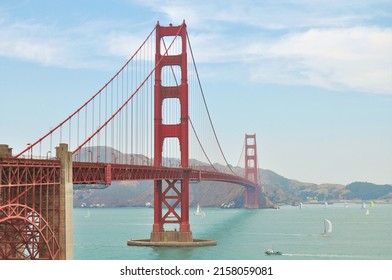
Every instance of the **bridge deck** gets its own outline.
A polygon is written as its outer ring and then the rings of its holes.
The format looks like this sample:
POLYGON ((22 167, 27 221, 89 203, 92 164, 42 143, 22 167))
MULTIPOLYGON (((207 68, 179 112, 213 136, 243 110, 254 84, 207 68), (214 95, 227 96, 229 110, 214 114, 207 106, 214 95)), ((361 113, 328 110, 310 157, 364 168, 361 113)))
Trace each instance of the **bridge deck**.
MULTIPOLYGON (((110 185, 112 181, 165 180, 180 180, 189 175, 190 181, 217 181, 233 183, 246 187, 256 187, 253 182, 242 177, 230 174, 219 172, 189 168, 163 167, 158 167, 142 165, 111 164, 101 163, 78 162, 73 162, 73 184, 97 184, 110 185)), ((28 169, 34 166, 39 167, 47 167, 51 166, 58 169, 60 166, 59 160, 22 159, 10 158, 1 158, 0 162, 1 176, 2 179, 0 185, 4 185, 11 186, 18 182, 21 183, 20 179, 12 179, 9 174, 19 174, 20 171, 10 171, 10 170, 23 168, 28 169), (13 183, 8 182, 10 179, 13 183)), ((24 182, 28 184, 34 183, 34 181, 24 182)), ((45 181, 49 182, 50 180, 46 178, 45 181)))
POLYGON ((81 162, 73 162, 73 180, 74 184, 101 184, 110 185, 112 181, 148 180, 180 180, 184 178, 184 176, 189 176, 191 181, 219 181, 232 183, 247 187, 256 187, 253 182, 242 177, 234 175, 219 172, 186 168, 162 167, 158 167, 141 165, 112 164, 81 162))

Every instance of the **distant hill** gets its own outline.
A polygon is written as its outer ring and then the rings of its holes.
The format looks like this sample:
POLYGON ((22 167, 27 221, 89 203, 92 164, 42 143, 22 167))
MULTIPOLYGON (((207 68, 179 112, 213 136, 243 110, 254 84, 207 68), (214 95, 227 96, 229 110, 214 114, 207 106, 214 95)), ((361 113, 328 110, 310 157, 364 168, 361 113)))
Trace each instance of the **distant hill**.
POLYGON ((392 202, 392 185, 379 185, 371 183, 355 182, 347 185, 335 184, 322 184, 306 183, 285 178, 269 170, 261 170, 261 181, 263 182, 266 195, 273 203, 293 203, 306 202, 315 203, 328 201, 363 200, 376 200, 388 202, 392 202))
MULTIPOLYGON (((276 204, 296 204, 300 202, 318 203, 326 201, 359 200, 375 200, 392 201, 392 185, 376 185, 371 183, 355 182, 348 185, 332 184, 318 184, 302 182, 286 178, 272 171, 268 170, 260 169, 259 174, 261 184, 263 191, 259 193, 259 203, 260 207, 271 207, 276 204)), ((87 205, 102 204, 111 207, 140 206, 144 206, 146 202, 153 202, 153 181, 132 181, 130 182, 114 182, 108 188, 102 189, 74 190, 74 203, 75 207, 79 207, 82 203, 87 205)), ((209 182, 190 183, 190 206, 196 206, 199 202, 202 207, 219 207, 223 204, 228 204, 230 203, 236 207, 243 207, 244 203, 244 188, 233 184, 217 182, 209 182)), ((106 158, 114 154, 138 161, 148 162, 150 160, 140 155, 122 155, 117 151, 108 148, 106 158)), ((232 169, 240 176, 244 174, 243 168, 235 167, 232 169)), ((224 171, 228 169, 227 167, 217 164, 213 166, 218 170, 224 171)), ((203 163, 190 160, 191 164, 203 165, 203 163)), ((85 151, 81 151, 81 155, 86 156, 85 151)), ((102 154, 101 159, 106 155, 102 154)))
MULTIPOLYGON (((100 189, 74 190, 74 206, 78 207, 84 203, 88 206, 89 205, 103 204, 110 207, 141 206, 145 206, 146 201, 147 202, 153 203, 153 181, 137 181, 133 182, 113 182, 112 185, 104 189, 100 189)), ((189 195, 190 206, 195 206, 199 203, 204 207, 218 207, 225 203, 229 203, 233 201, 239 207, 243 205, 244 197, 243 193, 244 189, 235 185, 216 182, 211 183, 207 182, 202 182, 193 184, 190 185, 190 197, 189 195)))
POLYGON ((338 184, 318 184, 301 182, 296 180, 288 179, 269 170, 261 170, 260 178, 268 197, 275 203, 283 203, 311 201, 313 202, 318 201, 327 201, 343 199, 344 195, 349 192, 344 185, 338 184))
MULTIPOLYGON (((269 170, 260 170, 263 190, 263 194, 259 194, 259 203, 261 207, 271 207, 275 204, 296 204, 300 202, 304 202, 315 203, 327 201, 358 200, 377 200, 392 201, 392 185, 379 185, 358 182, 350 184, 346 186, 337 184, 319 184, 305 183, 285 178, 269 170)), ((107 188, 103 189, 74 190, 74 203, 75 207, 79 207, 82 203, 86 203, 86 205, 103 204, 110 207, 144 206, 146 202, 153 202, 153 181, 132 181, 130 182, 115 182, 107 188)), ((244 189, 236 185, 217 182, 201 182, 190 184, 190 205, 195 206, 198 202, 204 207, 219 207, 224 203, 234 202, 235 207, 243 207, 244 203, 244 189)))
POLYGON ((390 185, 378 185, 370 183, 364 182, 355 182, 346 186, 346 189, 350 191, 346 194, 346 198, 349 199, 375 200, 378 199, 391 199, 392 197, 392 186, 390 185))

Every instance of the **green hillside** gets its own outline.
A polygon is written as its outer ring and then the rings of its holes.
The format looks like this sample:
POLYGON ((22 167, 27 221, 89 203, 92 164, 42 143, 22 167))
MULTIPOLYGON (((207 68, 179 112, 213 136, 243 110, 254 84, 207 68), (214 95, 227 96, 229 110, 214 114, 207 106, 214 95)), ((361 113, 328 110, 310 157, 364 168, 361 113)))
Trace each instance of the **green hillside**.
POLYGON ((368 200, 383 199, 390 198, 392 195, 392 185, 378 185, 370 183, 364 182, 355 182, 346 186, 347 190, 351 191, 346 195, 347 200, 348 199, 357 199, 368 200))
MULTIPOLYGON (((335 202, 345 200, 367 200, 392 201, 392 185, 379 185, 363 182, 355 182, 348 185, 334 184, 317 184, 299 181, 286 178, 270 170, 259 169, 259 181, 264 192, 259 192, 259 205, 262 207, 270 207, 276 204, 296 204, 300 202, 319 203, 326 201, 331 202, 335 202)), ((78 190, 76 185, 74 193, 74 205, 77 207, 83 204, 90 205, 99 204, 103 204, 110 207, 129 206, 144 206, 146 202, 153 202, 153 181, 133 181, 131 182, 115 182, 106 189, 100 189, 78 190)), ((207 182, 192 183, 190 187, 190 193, 189 197, 190 207, 199 204, 205 207, 219 207, 223 204, 230 204, 234 202, 235 207, 243 207, 244 203, 244 188, 237 185, 226 183, 211 182, 207 182)), ((240 176, 244 176, 244 169, 240 167, 233 167, 234 171, 240 176)), ((217 164, 214 167, 221 172, 226 172, 228 167, 217 164)), ((132 157, 138 161, 147 161, 149 160, 140 155, 132 157)), ((111 149, 103 149, 106 151, 113 152, 111 149)), ((123 157, 131 158, 130 154, 123 157)), ((197 166, 204 163, 197 162, 197 166)))

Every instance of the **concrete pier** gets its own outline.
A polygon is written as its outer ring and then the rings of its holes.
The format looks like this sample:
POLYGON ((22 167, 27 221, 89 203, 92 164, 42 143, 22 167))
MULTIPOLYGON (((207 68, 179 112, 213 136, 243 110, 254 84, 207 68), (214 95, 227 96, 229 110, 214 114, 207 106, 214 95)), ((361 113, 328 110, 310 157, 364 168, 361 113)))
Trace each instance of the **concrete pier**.
POLYGON ((210 246, 214 246, 218 244, 216 240, 192 239, 192 232, 166 231, 163 232, 151 233, 151 239, 146 239, 128 240, 127 245, 130 246, 145 246, 168 247, 195 247, 210 246))
POLYGON ((9 146, 4 144, 0 144, 0 157, 12 157, 12 148, 9 148, 9 146))
POLYGON ((178 243, 185 242, 192 242, 193 240, 192 232, 169 231, 164 231, 162 232, 151 232, 150 239, 153 242, 180 242, 178 243))
POLYGON ((74 250, 73 233, 74 229, 73 220, 73 194, 72 153, 68 151, 68 144, 60 144, 59 147, 56 147, 56 156, 60 161, 61 166, 60 201, 60 245, 61 251, 60 255, 60 259, 64 259, 68 260, 73 259, 74 255, 74 250))

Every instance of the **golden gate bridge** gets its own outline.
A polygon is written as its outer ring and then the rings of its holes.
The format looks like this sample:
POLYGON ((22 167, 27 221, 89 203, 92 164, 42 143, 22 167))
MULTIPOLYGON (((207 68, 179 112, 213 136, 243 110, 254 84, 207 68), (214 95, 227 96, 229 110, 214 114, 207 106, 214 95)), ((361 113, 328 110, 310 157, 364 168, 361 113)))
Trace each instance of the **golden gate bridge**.
POLYGON ((258 199, 259 192, 256 141, 256 135, 245 135, 245 172, 244 176, 235 173, 226 159, 216 133, 205 98, 185 21, 180 26, 162 26, 158 23, 133 55, 107 83, 74 112, 43 136, 15 155, 7 144, 0 145, 0 259, 73 259, 73 185, 82 185, 86 188, 97 185, 108 186, 114 181, 149 180, 154 181, 154 221, 150 238, 144 240, 128 241, 128 245, 157 246, 204 246, 217 244, 214 240, 194 240, 189 221, 189 183, 193 181, 217 181, 234 183, 245 189, 245 208, 259 208, 258 199), (210 154, 218 151, 226 164, 226 169, 218 169, 211 161, 210 154), (169 230, 164 226, 178 224, 179 230, 169 230), (216 146, 208 151, 211 142, 216 146))

